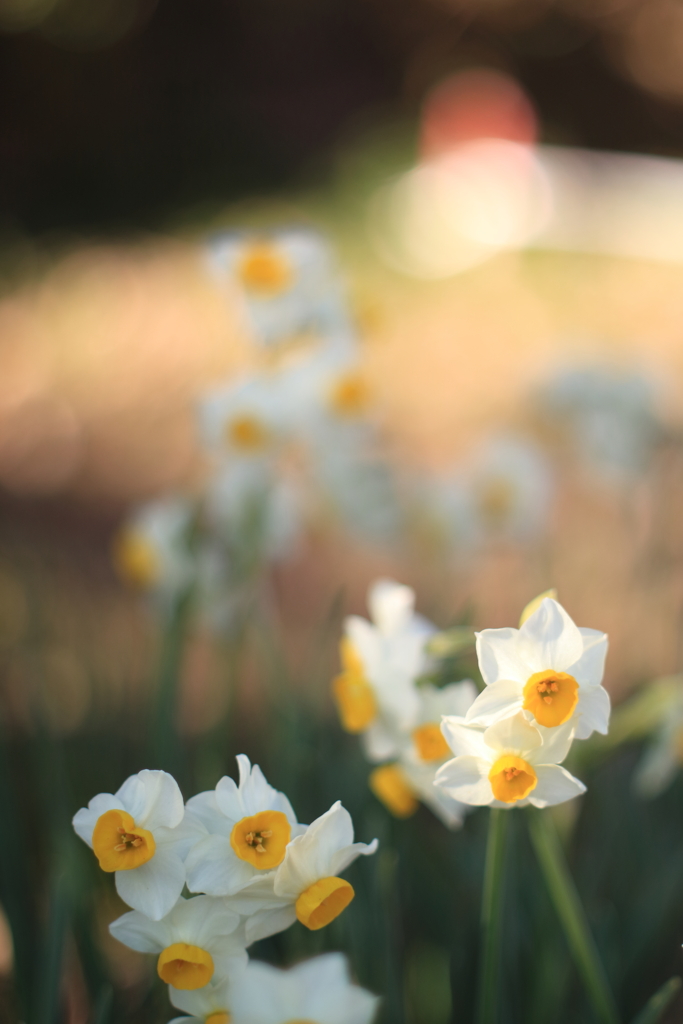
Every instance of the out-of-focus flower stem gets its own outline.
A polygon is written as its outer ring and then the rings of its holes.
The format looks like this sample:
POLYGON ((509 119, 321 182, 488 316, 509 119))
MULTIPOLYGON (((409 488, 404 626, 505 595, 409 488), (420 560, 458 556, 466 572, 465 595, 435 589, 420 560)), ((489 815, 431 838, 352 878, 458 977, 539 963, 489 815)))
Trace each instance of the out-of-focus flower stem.
POLYGON ((680 990, 683 983, 681 977, 675 976, 666 981, 649 1000, 643 1009, 632 1022, 632 1024, 658 1024, 680 990))
POLYGON ((620 1024, 620 1016, 580 899, 569 870, 562 847, 552 822, 547 813, 531 808, 526 812, 530 835, 551 898, 561 922, 569 946, 597 1019, 603 1024, 620 1024))
POLYGON ((180 753, 176 722, 180 678, 185 642, 190 622, 193 594, 192 588, 187 588, 177 598, 168 613, 162 644, 156 705, 152 724, 151 747, 154 768, 159 768, 175 774, 180 771, 180 753))
POLYGON ((476 1024, 497 1024, 497 1011, 500 995, 500 969, 502 937, 506 843, 509 824, 507 810, 494 808, 490 810, 481 914, 481 940, 478 982, 476 1024))

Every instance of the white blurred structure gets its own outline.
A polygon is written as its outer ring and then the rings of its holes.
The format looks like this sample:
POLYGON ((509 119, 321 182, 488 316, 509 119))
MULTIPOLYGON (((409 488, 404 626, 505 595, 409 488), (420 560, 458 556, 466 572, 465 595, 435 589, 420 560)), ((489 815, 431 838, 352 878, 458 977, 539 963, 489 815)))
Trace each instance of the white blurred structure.
POLYGON ((385 184, 374 196, 369 211, 370 235, 383 260, 403 273, 420 278, 446 278, 477 265, 501 251, 529 248, 571 251, 683 264, 683 160, 545 146, 527 146, 501 139, 477 139, 454 146, 447 154, 426 162, 385 184))

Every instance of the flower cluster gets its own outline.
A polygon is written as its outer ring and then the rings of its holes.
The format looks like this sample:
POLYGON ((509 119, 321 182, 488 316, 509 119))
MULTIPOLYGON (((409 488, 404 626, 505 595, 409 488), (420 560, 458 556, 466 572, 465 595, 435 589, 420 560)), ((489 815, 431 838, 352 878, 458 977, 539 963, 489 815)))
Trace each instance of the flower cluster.
POLYGON ((265 236, 228 232, 209 241, 206 260, 217 284, 241 303, 249 345, 249 367, 240 375, 210 389, 197 401, 197 437, 208 469, 200 489, 191 498, 172 496, 154 501, 134 512, 116 543, 115 560, 122 577, 164 600, 192 584, 210 621, 218 627, 230 621, 235 605, 244 604, 262 567, 294 551, 306 523, 332 514, 350 528, 378 540, 395 536, 398 523, 393 477, 379 450, 372 395, 363 369, 359 335, 340 284, 329 247, 316 232, 291 228, 265 236))
POLYGON ((360 735, 365 755, 371 763, 380 765, 370 775, 370 786, 377 797, 398 817, 408 817, 417 810, 419 801, 424 801, 450 828, 460 824, 465 810, 463 803, 433 786, 436 773, 450 753, 440 729, 442 715, 464 715, 476 697, 477 689, 471 681, 466 680, 438 688, 423 679, 429 665, 428 645, 437 628, 414 611, 414 593, 410 588, 388 580, 380 580, 371 586, 368 597, 371 622, 354 615, 346 619, 341 647, 342 671, 333 682, 333 694, 342 725, 347 731, 360 735))
POLYGON ((608 641, 605 633, 576 626, 554 596, 542 595, 525 609, 519 629, 489 629, 476 634, 477 657, 485 688, 479 695, 469 679, 437 688, 423 680, 435 627, 415 613, 412 589, 381 579, 370 588, 369 601, 372 622, 353 615, 346 620, 341 652, 343 670, 333 683, 333 693, 344 729, 359 734, 368 760, 382 764, 370 775, 370 787, 397 817, 410 816, 421 799, 450 827, 460 823, 467 805, 509 806, 530 803, 541 808, 582 794, 584 786, 561 766, 574 740, 608 731, 610 698, 601 684, 608 641))
POLYGON ((510 807, 531 804, 539 808, 561 803, 586 791, 583 784, 562 767, 574 739, 585 739, 595 731, 607 734, 610 711, 609 696, 601 684, 607 647, 607 635, 596 630, 577 627, 554 597, 542 595, 524 611, 520 628, 488 629, 477 634, 477 656, 485 687, 464 716, 445 716, 442 722, 442 733, 454 756, 440 768, 434 784, 455 799, 471 805, 510 807))
POLYGON ((333 954, 287 973, 248 961, 247 948, 255 941, 285 930, 297 920, 311 930, 321 929, 337 917, 355 897, 353 887, 341 875, 357 857, 374 853, 378 843, 355 843, 352 818, 339 802, 309 825, 299 823, 287 797, 269 785, 258 766, 239 755, 239 784, 224 776, 214 790, 196 795, 185 804, 175 779, 163 771, 144 770, 126 780, 116 794, 100 793, 74 816, 74 830, 93 850, 103 871, 114 874, 117 892, 132 909, 109 926, 113 936, 132 949, 157 956, 157 973, 168 985, 172 1005, 206 1024, 282 1024, 298 1019, 323 1024, 334 1024, 339 1019, 368 1024, 374 1015, 376 998, 350 984, 344 958, 333 954))

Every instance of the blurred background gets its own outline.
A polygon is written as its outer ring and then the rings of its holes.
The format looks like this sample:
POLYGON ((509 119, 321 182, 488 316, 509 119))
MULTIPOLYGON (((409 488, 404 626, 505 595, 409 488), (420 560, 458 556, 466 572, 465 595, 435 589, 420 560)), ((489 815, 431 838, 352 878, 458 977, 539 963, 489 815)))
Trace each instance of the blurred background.
MULTIPOLYGON (((577 623, 610 633, 607 686, 618 703, 646 682, 681 671, 683 591, 683 5, 674 0, 178 0, 0 0, 0 704, 10 802, 40 851, 29 859, 34 918, 41 921, 64 822, 44 849, 38 839, 48 806, 66 821, 89 796, 145 766, 149 707, 167 663, 159 608, 135 587, 115 557, 120 531, 143 502, 201 491, 209 463, 196 409, 207 391, 264 367, 235 289, 208 266, 207 239, 233 229, 264 234, 297 223, 328 240, 354 324, 372 410, 373 448, 392 472, 399 531, 356 529, 352 516, 310 515, 293 543, 266 564, 258 590, 276 655, 247 615, 228 626, 199 618, 184 638, 176 719, 186 781, 211 787, 241 748, 297 787, 321 752, 315 729, 337 730, 328 697, 342 615, 362 611, 368 582, 383 573, 417 588, 418 608, 441 626, 514 626, 526 601, 551 586, 577 623), (287 761, 286 736, 265 752, 261 701, 279 672, 304 708, 302 761, 276 769, 274 749, 287 761), (87 776, 104 750, 109 760, 95 790, 87 776), (41 785, 46 766, 59 795, 41 785)), ((81 967, 70 939, 67 1002, 32 1021, 93 1019, 90 980, 112 977, 121 1019, 166 1020, 128 954, 108 947, 102 965, 81 967)), ((448 955, 419 938, 411 949, 403 1004, 393 1003, 386 1021, 442 1024, 451 1019, 450 995, 428 1008, 424 992, 448 989, 448 955)), ((635 1008, 678 962, 683 913, 653 931, 667 946, 660 966, 623 996, 635 1008)), ((363 766, 343 743, 349 804, 363 806, 369 828, 390 829, 365 797, 363 766)), ((681 849, 683 829, 668 795, 669 847, 681 849)), ((604 892, 599 898, 605 934, 617 934, 618 924, 604 892)), ((389 856, 377 885, 386 900, 396 864, 389 856)), ((638 756, 634 747, 611 772, 627 776, 638 756)), ((335 774, 319 784, 321 799, 337 797, 335 774)), ((12 970, 11 940, 5 935, 0 971, 12 970)), ((613 969, 627 979, 639 946, 613 969)), ((549 1020, 541 992, 533 1020, 549 1020)), ((397 981, 385 963, 376 977, 397 981)), ((323 810, 308 792, 311 816, 323 810)))

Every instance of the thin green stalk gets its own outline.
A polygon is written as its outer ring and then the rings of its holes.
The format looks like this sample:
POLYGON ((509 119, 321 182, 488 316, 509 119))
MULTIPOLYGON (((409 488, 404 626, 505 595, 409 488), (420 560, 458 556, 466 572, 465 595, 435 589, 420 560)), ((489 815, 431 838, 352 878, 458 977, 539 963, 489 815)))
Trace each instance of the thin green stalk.
POLYGON ((176 773, 180 767, 179 741, 176 729, 176 717, 178 706, 179 684, 186 638, 188 629, 193 595, 191 589, 187 589, 177 597, 169 613, 162 642, 158 687, 151 740, 152 767, 176 773))
POLYGON ((500 975, 506 843, 509 811, 500 808, 490 810, 481 914, 481 938, 476 1020, 477 1024, 496 1024, 500 992, 500 975))
POLYGON ((658 991, 650 998, 641 1012, 637 1015, 632 1024, 657 1024, 676 996, 680 991, 683 983, 680 977, 674 976, 662 985, 658 991))
POLYGON ((597 1018, 603 1024, 619 1024, 619 1013, 580 899, 569 870, 562 847, 551 820, 546 813, 530 808, 527 813, 530 835, 552 901, 562 924, 569 947, 597 1018))

